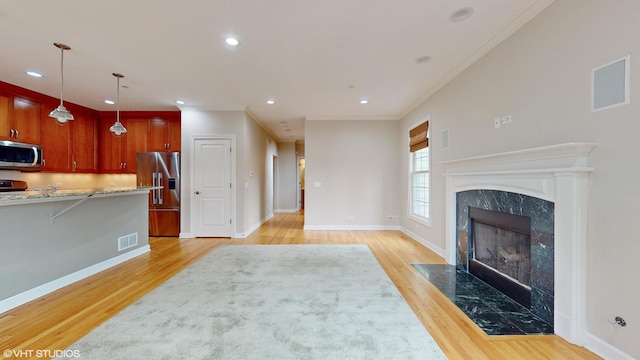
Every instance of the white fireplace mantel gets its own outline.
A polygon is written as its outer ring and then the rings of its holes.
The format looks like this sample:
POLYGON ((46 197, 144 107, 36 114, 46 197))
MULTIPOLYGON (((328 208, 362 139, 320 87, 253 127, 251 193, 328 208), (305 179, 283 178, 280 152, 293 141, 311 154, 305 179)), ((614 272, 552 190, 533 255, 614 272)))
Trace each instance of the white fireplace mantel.
POLYGON ((446 185, 446 200, 445 259, 450 264, 456 264, 456 193, 469 190, 500 190, 523 194, 554 202, 554 328, 556 334, 575 344, 584 345, 586 334, 586 251, 588 176, 593 170, 588 164, 589 155, 596 145, 591 143, 569 143, 557 145, 495 154, 443 162, 446 185))

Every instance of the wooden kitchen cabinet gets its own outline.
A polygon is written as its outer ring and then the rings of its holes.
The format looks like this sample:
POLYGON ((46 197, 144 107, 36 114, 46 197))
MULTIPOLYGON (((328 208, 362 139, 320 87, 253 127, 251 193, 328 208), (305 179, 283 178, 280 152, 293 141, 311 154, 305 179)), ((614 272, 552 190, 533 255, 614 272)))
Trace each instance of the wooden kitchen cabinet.
POLYGON ((54 119, 48 117, 48 109, 42 108, 42 131, 41 142, 44 152, 45 165, 42 171, 52 172, 97 173, 97 111, 95 116, 77 112, 73 113, 75 120, 69 121, 65 124, 61 125, 54 119))
POLYGON ((41 106, 39 102, 34 101, 18 97, 14 97, 13 116, 14 137, 15 141, 23 142, 27 143, 40 144, 41 136, 40 132, 41 120, 40 110, 41 106))
POLYGON ((7 95, 0 95, 0 139, 27 143, 40 144, 40 120, 41 116, 40 111, 41 106, 39 102, 17 96, 7 95))
POLYGON ((126 127, 127 133, 120 136, 116 136, 108 130, 115 123, 115 118, 109 117, 101 117, 99 123, 98 131, 99 145, 99 173, 136 173, 136 152, 147 152, 147 119, 121 119, 121 123, 126 127))
POLYGON ((10 135, 11 134, 10 111, 13 99, 14 97, 0 94, 0 140, 11 140, 10 135))
POLYGON ((161 152, 180 151, 181 143, 181 122, 179 117, 177 118, 157 117, 148 120, 148 142, 147 151, 152 152, 161 152))
POLYGON ((98 121, 97 116, 92 116, 80 113, 76 115, 71 127, 71 135, 72 151, 71 164, 73 172, 82 173, 95 173, 98 169, 98 159, 97 154, 98 146, 97 141, 98 121))

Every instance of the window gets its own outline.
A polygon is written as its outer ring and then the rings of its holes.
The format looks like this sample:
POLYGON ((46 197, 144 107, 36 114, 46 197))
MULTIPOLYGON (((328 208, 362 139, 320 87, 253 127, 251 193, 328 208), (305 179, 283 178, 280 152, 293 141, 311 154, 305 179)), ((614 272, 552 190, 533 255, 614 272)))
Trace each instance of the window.
POLYGON ((410 130, 410 179, 411 183, 410 200, 410 214, 420 219, 425 221, 429 219, 429 159, 428 134, 428 121, 427 121, 410 130))

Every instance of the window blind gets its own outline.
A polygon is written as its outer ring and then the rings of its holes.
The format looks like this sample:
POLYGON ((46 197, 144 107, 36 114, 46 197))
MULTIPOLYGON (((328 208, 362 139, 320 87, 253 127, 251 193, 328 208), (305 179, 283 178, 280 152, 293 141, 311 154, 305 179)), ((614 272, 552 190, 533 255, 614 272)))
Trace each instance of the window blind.
POLYGON ((410 138, 410 152, 414 152, 428 147, 428 140, 427 135, 428 125, 428 121, 425 122, 410 130, 409 134, 410 138))

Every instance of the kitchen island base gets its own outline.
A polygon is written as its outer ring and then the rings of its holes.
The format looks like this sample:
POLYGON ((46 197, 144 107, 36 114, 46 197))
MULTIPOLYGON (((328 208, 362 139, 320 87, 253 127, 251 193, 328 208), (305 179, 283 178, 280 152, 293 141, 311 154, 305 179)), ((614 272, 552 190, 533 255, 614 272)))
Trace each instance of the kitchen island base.
POLYGON ((108 268, 150 251, 148 243, 148 189, 133 189, 129 191, 74 193, 64 196, 14 200, 3 200, 0 209, 1 232, 0 241, 2 248, 0 255, 0 313, 4 312, 108 268))

